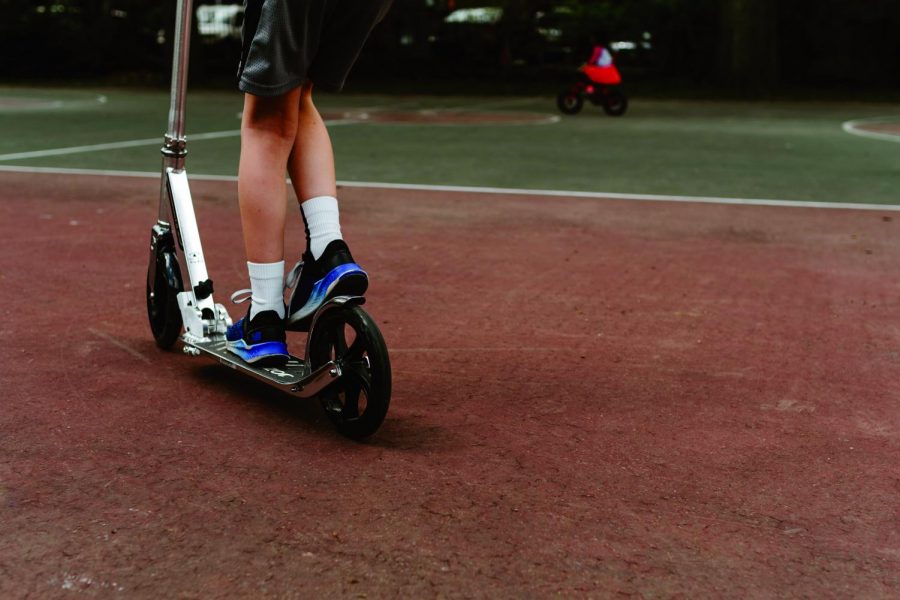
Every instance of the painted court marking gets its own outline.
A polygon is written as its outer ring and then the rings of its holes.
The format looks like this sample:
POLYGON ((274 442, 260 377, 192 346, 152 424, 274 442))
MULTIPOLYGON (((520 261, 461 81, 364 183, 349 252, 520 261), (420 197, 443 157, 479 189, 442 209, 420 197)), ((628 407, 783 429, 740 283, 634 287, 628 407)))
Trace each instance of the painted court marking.
POLYGON ((900 142, 900 134, 871 131, 865 128, 865 126, 880 125, 889 125, 900 126, 900 120, 896 117, 878 117, 852 120, 847 121, 842 124, 842 129, 849 134, 867 138, 876 139, 893 142, 900 142))
MULTIPOLYGON (((474 193, 499 195, 539 196, 561 198, 577 198, 603 200, 645 201, 731 205, 768 206, 792 208, 818 208, 900 212, 900 205, 864 203, 826 202, 771 199, 760 199, 620 193, 487 187, 348 181, 337 181, 340 187, 379 189, 390 189, 435 192, 474 193)), ((115 177, 160 178, 159 172, 123 171, 41 167, 0 166, 0 172, 115 177)), ((190 179, 200 181, 219 181, 236 182, 238 177, 226 175, 189 174, 190 179)))
MULTIPOLYGON (((52 99, 16 94, 15 92, 11 95, 0 96, 0 113, 28 112, 50 110, 72 109, 107 104, 108 98, 104 95, 97 95, 90 99, 52 99)), ((0 90, 1 94, 10 90, 0 90)))
POLYGON ((484 126, 537 126, 554 124, 560 122, 560 116, 534 112, 509 111, 503 112, 479 112, 468 109, 422 109, 413 111, 405 110, 352 110, 341 113, 343 118, 362 124, 391 125, 398 126, 438 126, 461 127, 484 126))
MULTIPOLYGON (((158 137, 133 140, 50 149, 4 154, 0 155, 0 161, 8 161, 64 155, 136 147, 159 145, 163 143, 162 138, 158 137)), ((240 133, 239 129, 220 131, 187 135, 188 141, 197 141, 235 137, 239 137, 240 133)), ((338 126, 360 122, 352 119, 336 119, 325 122, 327 126, 338 126)))
MULTIPOLYGON (((330 127, 353 124, 426 124, 431 126, 450 125, 464 126, 483 125, 501 125, 505 126, 554 124, 560 121, 559 116, 534 113, 523 113, 520 120, 512 118, 516 113, 505 113, 499 116, 504 118, 496 122, 480 121, 487 115, 460 110, 445 110, 421 110, 403 114, 395 112, 375 111, 367 112, 363 110, 349 111, 342 113, 341 117, 325 120, 325 124, 330 127), (466 115, 471 115, 478 120, 453 123, 452 119, 465 119, 466 115), (450 121, 442 121, 441 117, 450 121)), ((157 145, 163 143, 159 137, 141 139, 12 153, 0 154, 0 162, 112 150, 157 145)), ((188 141, 197 141, 235 137, 240 135, 240 129, 186 135, 188 141)))
MULTIPOLYGON (((162 141, 158 136, 153 138, 87 145, 5 154, 0 155, 0 161, 7 161, 82 153, 154 145, 161 145, 162 141)), ((204 140, 240 136, 240 129, 191 135, 190 140, 204 140)))

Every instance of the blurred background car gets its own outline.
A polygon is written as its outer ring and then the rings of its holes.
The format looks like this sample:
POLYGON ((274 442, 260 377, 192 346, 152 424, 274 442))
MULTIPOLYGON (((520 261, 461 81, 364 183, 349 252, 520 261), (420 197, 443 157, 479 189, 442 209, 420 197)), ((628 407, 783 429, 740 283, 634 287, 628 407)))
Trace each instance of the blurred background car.
POLYGON ((199 35, 210 40, 241 39, 241 30, 244 18, 244 7, 240 4, 230 4, 218 5, 202 4, 196 7, 197 27, 199 35))

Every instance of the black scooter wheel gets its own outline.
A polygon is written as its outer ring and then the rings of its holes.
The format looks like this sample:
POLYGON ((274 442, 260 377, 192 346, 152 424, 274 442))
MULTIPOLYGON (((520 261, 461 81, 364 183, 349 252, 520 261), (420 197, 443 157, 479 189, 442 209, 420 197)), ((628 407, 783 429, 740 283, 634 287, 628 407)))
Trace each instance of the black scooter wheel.
POLYGON ((620 91, 616 90, 611 90, 606 93, 604 98, 603 107, 604 112, 610 116, 621 116, 626 112, 628 105, 627 97, 620 91))
POLYGON ((375 433, 385 419, 389 406, 391 394, 391 371, 388 353, 384 340, 373 319, 359 305, 347 308, 333 309, 318 318, 310 334, 308 359, 311 367, 315 369, 332 360, 340 367, 341 376, 320 393, 320 400, 329 419, 341 434, 353 439, 363 439, 375 433))
POLYGON ((584 101, 581 95, 567 90, 568 91, 561 92, 557 97, 557 106, 562 113, 568 115, 574 115, 579 113, 582 109, 584 101))
POLYGON ((148 318, 152 334, 156 343, 160 348, 167 349, 171 348, 181 334, 183 323, 176 296, 182 289, 175 254, 155 237, 151 242, 152 246, 146 285, 146 294, 148 318))

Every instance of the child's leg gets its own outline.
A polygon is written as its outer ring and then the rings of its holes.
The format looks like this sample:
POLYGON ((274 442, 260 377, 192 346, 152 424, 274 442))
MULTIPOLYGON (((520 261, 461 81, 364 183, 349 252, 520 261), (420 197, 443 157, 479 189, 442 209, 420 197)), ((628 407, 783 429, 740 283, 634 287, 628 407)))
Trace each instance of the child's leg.
POLYGON ((247 260, 254 263, 273 263, 283 260, 286 213, 286 196, 285 169, 297 135, 299 88, 281 96, 273 97, 263 97, 246 94, 242 120, 238 191, 247 260))
POLYGON ((312 99, 312 83, 307 83, 300 90, 299 106, 296 135, 288 164, 290 178, 298 199, 301 203, 305 200, 321 196, 336 196, 336 182, 333 152, 329 134, 324 123, 312 99))
POLYGON ((320 257, 330 242, 342 239, 336 195, 335 167, 332 147, 328 131, 312 99, 312 83, 307 83, 302 88, 299 103, 298 129, 288 166, 292 183, 303 213, 309 239, 309 249, 315 259, 320 257))
POLYGON ((263 97, 246 94, 242 119, 238 190, 241 216, 252 294, 248 316, 237 321, 226 332, 229 350, 250 363, 266 366, 283 366, 288 359, 284 322, 285 311, 283 295, 284 273, 284 235, 286 215, 285 167, 296 135, 298 90, 280 96, 263 97))
POLYGON ((285 170, 297 130, 297 111, 299 91, 295 90, 281 96, 265 97, 246 94, 242 120, 238 191, 245 247, 252 292, 250 314, 251 319, 261 312, 272 311, 280 318, 284 317, 283 287, 284 283, 284 238, 287 199, 286 195, 285 170))
POLYGON ((304 264, 291 296, 288 313, 288 322, 292 328, 301 330, 317 308, 326 300, 337 295, 349 295, 358 296, 364 294, 368 285, 367 275, 355 261, 342 238, 339 219, 333 152, 328 131, 312 100, 312 84, 303 85, 299 102, 298 129, 288 167, 294 189, 301 204, 301 208, 307 228, 309 247, 303 258, 304 264))

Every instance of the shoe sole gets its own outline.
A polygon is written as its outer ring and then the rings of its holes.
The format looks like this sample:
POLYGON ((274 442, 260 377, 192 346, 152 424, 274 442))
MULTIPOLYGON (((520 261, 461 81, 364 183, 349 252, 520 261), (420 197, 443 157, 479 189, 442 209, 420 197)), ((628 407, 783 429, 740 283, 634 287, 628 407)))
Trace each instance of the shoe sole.
POLYGON ((311 306, 309 302, 291 316, 286 322, 286 328, 292 331, 308 331, 312 316, 320 306, 332 298, 339 296, 363 296, 368 288, 368 278, 362 270, 348 273, 337 279, 325 293, 321 301, 311 306))

